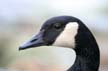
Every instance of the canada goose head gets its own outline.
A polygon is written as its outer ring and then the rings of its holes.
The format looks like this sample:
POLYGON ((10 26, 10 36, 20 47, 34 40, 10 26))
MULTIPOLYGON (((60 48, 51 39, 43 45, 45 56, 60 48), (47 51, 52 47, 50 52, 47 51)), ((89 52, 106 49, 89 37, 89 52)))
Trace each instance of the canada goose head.
POLYGON ((87 64, 89 64, 91 62, 96 64, 90 66, 91 68, 98 69, 99 65, 99 59, 100 61, 99 57, 100 58, 98 46, 94 37, 90 31, 83 23, 83 22, 78 19, 74 17, 68 16, 57 16, 59 17, 54 17, 46 21, 42 26, 38 34, 34 36, 31 40, 25 43, 19 47, 19 50, 23 50, 25 49, 37 47, 42 46, 59 46, 73 49, 74 50, 75 50, 77 56, 79 56, 85 59, 86 61, 87 59, 87 64))

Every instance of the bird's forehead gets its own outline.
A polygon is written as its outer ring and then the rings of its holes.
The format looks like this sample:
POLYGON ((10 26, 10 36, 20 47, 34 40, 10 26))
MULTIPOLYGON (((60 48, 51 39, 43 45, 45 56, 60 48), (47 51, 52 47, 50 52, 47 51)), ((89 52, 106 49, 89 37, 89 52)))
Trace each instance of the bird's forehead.
POLYGON ((69 19, 67 18, 55 17, 57 18, 52 18, 48 20, 42 25, 42 29, 44 29, 48 27, 57 23, 59 23, 63 25, 66 25, 69 21, 69 19))
POLYGON ((56 23, 63 23, 64 24, 68 22, 68 20, 59 18, 53 18, 55 19, 51 19, 45 22, 44 24, 47 25, 52 25, 56 23))

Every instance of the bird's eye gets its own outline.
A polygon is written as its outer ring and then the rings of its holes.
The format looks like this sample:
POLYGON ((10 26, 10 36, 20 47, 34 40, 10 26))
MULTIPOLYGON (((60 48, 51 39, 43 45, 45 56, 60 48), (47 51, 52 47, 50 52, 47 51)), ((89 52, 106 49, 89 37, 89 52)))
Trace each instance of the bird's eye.
POLYGON ((59 23, 56 23, 56 25, 55 23, 53 27, 56 29, 59 29, 63 26, 59 23))

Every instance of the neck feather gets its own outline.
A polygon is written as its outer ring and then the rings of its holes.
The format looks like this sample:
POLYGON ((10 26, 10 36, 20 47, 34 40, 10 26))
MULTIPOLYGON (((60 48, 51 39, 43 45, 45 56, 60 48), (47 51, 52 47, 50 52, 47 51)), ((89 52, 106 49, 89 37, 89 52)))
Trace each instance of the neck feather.
MULTIPOLYGON (((82 61, 83 59, 85 63, 87 68, 88 68, 93 71, 98 71, 100 60, 100 55, 98 46, 95 39, 92 34, 89 30, 88 28, 80 29, 79 27, 78 32, 78 33, 75 38, 76 42, 76 45, 75 49, 77 56, 78 56, 82 58, 82 61)), ((84 24, 83 26, 79 26, 83 28, 84 27, 86 26, 84 24)))

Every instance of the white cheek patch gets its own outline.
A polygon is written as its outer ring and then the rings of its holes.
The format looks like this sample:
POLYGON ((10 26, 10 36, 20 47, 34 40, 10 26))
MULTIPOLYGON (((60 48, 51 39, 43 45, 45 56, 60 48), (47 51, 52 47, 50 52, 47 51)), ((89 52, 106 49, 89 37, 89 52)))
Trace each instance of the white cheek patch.
POLYGON ((58 46, 67 47, 74 48, 75 46, 75 37, 77 33, 78 29, 78 23, 76 22, 69 22, 65 27, 63 32, 62 30, 62 32, 56 39, 53 45, 58 46))

